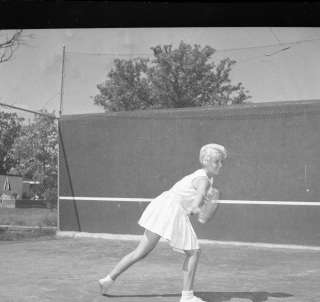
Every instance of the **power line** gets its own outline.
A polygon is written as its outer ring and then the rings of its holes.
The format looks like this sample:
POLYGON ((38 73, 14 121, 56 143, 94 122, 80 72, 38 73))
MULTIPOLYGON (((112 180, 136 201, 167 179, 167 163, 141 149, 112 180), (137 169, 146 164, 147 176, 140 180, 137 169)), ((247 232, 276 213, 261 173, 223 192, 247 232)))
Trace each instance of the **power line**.
MULTIPOLYGON (((215 49, 217 53, 222 52, 228 52, 239 51, 248 50, 259 49, 275 47, 280 45, 283 46, 294 45, 306 43, 311 42, 320 41, 320 38, 316 38, 314 39, 309 39, 299 40, 291 42, 282 42, 274 44, 268 44, 257 46, 245 47, 235 48, 215 49)), ((150 56, 153 54, 147 53, 104 53, 84 52, 72 51, 68 51, 65 53, 74 54, 86 55, 107 56, 150 56)), ((277 40, 279 41, 278 37, 277 40)))
MULTIPOLYGON (((272 56, 279 53, 290 49, 292 47, 288 46, 286 47, 285 47, 281 49, 268 54, 265 54, 265 56, 272 56)), ((278 41, 278 45, 283 47, 283 44, 275 33, 271 27, 269 29, 275 39, 278 41)))
POLYGON ((241 63, 265 57, 270 57, 277 54, 288 50, 291 49, 291 46, 284 47, 286 45, 290 45, 291 43, 296 45, 300 43, 303 43, 309 41, 313 41, 320 40, 320 39, 316 38, 318 39, 302 40, 288 43, 282 43, 271 27, 269 29, 273 36, 278 42, 279 43, 274 45, 277 46, 282 46, 283 47, 283 48, 267 54, 256 56, 242 60, 237 60, 237 63, 241 63))
POLYGON ((251 57, 241 60, 236 60, 236 62, 237 64, 246 62, 256 60, 256 59, 260 59, 264 57, 266 55, 260 55, 252 57, 251 57))
POLYGON ((104 56, 152 56, 152 53, 104 53, 90 52, 86 52, 70 51, 66 51, 66 54, 72 54, 87 55, 104 56))
POLYGON ((271 56, 290 49, 292 48, 289 46, 287 47, 286 47, 282 49, 276 51, 269 54, 265 54, 265 56, 271 56))
POLYGON ((47 100, 41 108, 41 109, 45 109, 45 106, 60 94, 59 92, 57 93, 53 96, 47 100))
POLYGON ((270 28, 269 27, 270 31, 274 37, 278 42, 278 44, 283 44, 281 42, 271 27, 270 28))
POLYGON ((19 110, 35 114, 48 117, 53 119, 57 119, 57 117, 56 116, 52 114, 48 114, 41 112, 36 111, 24 108, 12 105, 7 104, 0 102, 0 106, 2 106, 10 108, 19 110))
MULTIPOLYGON (((267 44, 269 45, 254 46, 250 47, 238 48, 229 49, 225 49, 215 50, 218 52, 238 51, 243 50, 255 49, 259 49, 273 47, 279 46, 279 44, 267 44)), ((319 41, 320 39, 320 38, 316 38, 318 39, 312 39, 300 40, 292 42, 281 43, 281 45, 285 46, 286 45, 292 45, 305 43, 310 42, 319 41)))

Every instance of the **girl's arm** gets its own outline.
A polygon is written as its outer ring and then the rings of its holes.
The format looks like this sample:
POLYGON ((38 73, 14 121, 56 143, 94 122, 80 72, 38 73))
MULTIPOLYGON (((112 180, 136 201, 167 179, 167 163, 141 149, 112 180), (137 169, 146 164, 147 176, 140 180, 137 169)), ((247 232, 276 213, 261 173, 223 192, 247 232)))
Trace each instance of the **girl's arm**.
POLYGON ((194 185, 196 189, 197 193, 195 197, 192 205, 191 214, 198 214, 200 211, 200 207, 203 203, 204 202, 204 198, 206 194, 210 187, 210 183, 208 179, 205 177, 200 177, 195 181, 194 185))

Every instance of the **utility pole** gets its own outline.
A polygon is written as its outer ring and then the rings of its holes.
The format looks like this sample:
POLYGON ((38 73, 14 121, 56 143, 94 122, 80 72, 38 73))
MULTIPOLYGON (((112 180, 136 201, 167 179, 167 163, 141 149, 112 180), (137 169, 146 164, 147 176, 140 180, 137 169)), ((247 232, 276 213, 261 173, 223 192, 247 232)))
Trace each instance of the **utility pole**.
POLYGON ((63 47, 62 56, 62 60, 61 77, 61 82, 60 99, 60 104, 59 113, 59 117, 61 117, 63 110, 63 99, 64 87, 64 83, 65 61, 65 51, 66 47, 64 45, 63 47))
MULTIPOLYGON (((60 129, 61 125, 59 119, 57 124, 58 140, 58 162, 57 167, 58 165, 57 182, 57 230, 60 231, 60 159, 61 153, 60 155, 61 149, 61 141, 62 139, 60 129)), ((63 45, 62 55, 62 59, 61 78, 61 82, 60 99, 59 118, 61 118, 63 111, 63 104, 64 84, 65 63, 65 51, 66 47, 64 46, 63 45)))

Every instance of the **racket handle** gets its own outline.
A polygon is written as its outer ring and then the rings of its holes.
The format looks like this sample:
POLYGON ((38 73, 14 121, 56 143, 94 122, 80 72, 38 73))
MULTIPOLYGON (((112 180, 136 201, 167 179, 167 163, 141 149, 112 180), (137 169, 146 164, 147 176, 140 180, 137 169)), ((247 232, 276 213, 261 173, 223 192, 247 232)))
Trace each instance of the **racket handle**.
POLYGON ((203 207, 202 206, 201 211, 198 216, 198 221, 203 224, 207 222, 211 219, 213 215, 216 210, 217 206, 217 202, 214 200, 210 201, 207 201, 203 207))
POLYGON ((208 193, 205 199, 204 205, 201 208, 201 210, 198 216, 198 221, 203 224, 209 221, 213 216, 216 210, 218 205, 217 201, 219 198, 219 191, 215 188, 211 188, 208 193))

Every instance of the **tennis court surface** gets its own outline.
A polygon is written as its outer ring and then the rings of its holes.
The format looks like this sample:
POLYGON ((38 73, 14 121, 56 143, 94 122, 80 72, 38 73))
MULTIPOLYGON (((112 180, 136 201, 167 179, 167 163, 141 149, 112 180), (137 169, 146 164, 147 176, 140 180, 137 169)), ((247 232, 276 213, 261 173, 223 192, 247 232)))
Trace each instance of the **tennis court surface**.
MULTIPOLYGON (((0 302, 44 302, 49 301, 62 302, 66 301, 97 302, 103 301, 124 302, 178 301, 182 283, 181 268, 184 256, 172 251, 165 242, 160 242, 154 251, 145 259, 131 268, 123 275, 118 280, 108 297, 100 295, 96 280, 106 274, 118 260, 136 246, 137 242, 133 241, 127 241, 80 238, 82 239, 61 238, 52 239, 9 242, 5 241, 0 242, 0 302)), ((196 294, 209 302, 265 302, 293 302, 320 301, 319 281, 320 277, 320 251, 245 247, 207 244, 202 246, 202 258, 199 265, 196 283, 196 294)))

